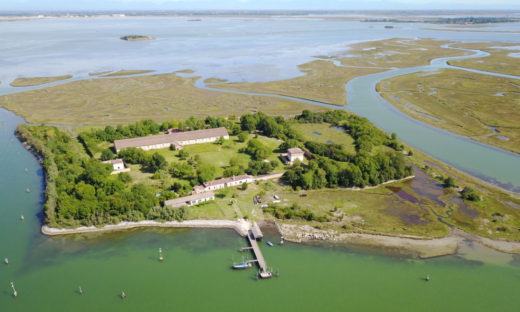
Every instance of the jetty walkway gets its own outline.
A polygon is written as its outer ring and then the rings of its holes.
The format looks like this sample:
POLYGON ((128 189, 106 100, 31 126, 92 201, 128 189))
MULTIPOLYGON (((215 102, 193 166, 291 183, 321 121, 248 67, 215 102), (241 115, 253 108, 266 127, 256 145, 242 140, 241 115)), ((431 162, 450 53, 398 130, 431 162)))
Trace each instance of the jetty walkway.
POLYGON ((260 278, 264 278, 263 279, 272 277, 272 272, 269 271, 267 264, 259 246, 257 240, 260 240, 263 236, 262 232, 255 222, 252 227, 248 232, 247 236, 246 236, 253 254, 255 259, 254 260, 250 260, 247 262, 256 262, 260 270, 259 273, 260 278))

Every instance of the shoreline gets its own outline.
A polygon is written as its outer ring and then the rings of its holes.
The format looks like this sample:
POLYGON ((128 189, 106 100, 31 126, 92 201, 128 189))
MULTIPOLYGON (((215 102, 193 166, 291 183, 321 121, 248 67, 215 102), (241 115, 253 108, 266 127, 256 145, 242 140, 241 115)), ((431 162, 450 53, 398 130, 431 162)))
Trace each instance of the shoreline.
POLYGON ((106 232, 115 231, 120 231, 138 228, 156 227, 163 228, 201 228, 224 229, 232 229, 241 236, 246 236, 249 229, 253 226, 250 222, 243 219, 238 219, 237 221, 225 220, 189 220, 180 222, 178 221, 172 221, 162 222, 149 220, 134 222, 123 222, 116 224, 106 225, 102 227, 88 226, 84 226, 76 228, 67 229, 53 228, 47 225, 43 225, 41 228, 41 233, 48 236, 53 236, 77 234, 106 232))
MULTIPOLYGON (((425 259, 456 254, 463 243, 467 241, 476 242, 486 247, 508 254, 520 254, 520 242, 496 240, 468 233, 458 229, 452 229, 449 235, 439 238, 432 238, 407 235, 399 235, 395 236, 380 234, 352 233, 339 233, 333 230, 319 230, 307 225, 282 224, 275 222, 275 227, 285 241, 301 244, 314 244, 319 245, 332 244, 355 247, 379 253, 390 254, 396 254, 425 259)), ((41 228, 41 233, 48 236, 54 236, 122 231, 140 228, 192 228, 215 229, 231 229, 244 238, 252 226, 251 222, 243 219, 233 220, 196 220, 159 222, 155 221, 123 222, 116 224, 101 227, 89 226, 67 229, 52 228, 44 224, 41 228)), ((260 223, 266 225, 266 221, 260 223)))
POLYGON ((504 253, 513 254, 520 254, 520 242, 492 239, 465 232, 459 229, 452 229, 449 235, 439 238, 433 238, 414 236, 398 235, 394 236, 379 234, 353 233, 342 233, 332 230, 318 230, 309 225, 277 224, 277 228, 286 241, 297 243, 334 243, 340 245, 348 245, 368 249, 379 252, 385 252, 404 254, 424 259, 456 254, 462 244, 466 241, 470 241, 479 243, 487 247, 504 253))

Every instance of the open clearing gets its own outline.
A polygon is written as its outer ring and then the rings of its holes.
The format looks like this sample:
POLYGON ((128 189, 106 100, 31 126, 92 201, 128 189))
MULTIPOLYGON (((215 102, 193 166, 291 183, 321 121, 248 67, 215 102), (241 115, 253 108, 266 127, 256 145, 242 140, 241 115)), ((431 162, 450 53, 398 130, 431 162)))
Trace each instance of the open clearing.
POLYGON ((456 70, 443 70, 429 74, 419 73, 401 76, 383 81, 378 86, 378 90, 384 98, 405 113, 410 115, 414 118, 461 135, 468 136, 478 141, 520 153, 520 126, 518 122, 520 118, 520 80, 494 77, 456 70))

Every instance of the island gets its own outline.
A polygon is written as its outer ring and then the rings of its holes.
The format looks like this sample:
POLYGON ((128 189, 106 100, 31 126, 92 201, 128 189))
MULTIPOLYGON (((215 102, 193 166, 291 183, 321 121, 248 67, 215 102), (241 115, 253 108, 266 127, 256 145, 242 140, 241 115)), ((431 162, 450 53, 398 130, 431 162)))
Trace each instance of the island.
POLYGON ((151 36, 137 35, 127 35, 119 38, 122 40, 129 41, 136 41, 151 40, 155 40, 156 38, 151 36))
POLYGON ((318 113, 306 110, 293 117, 271 116, 258 112, 240 116, 194 118, 157 123, 150 119, 126 125, 95 127, 75 135, 54 126, 19 125, 17 135, 40 159, 46 174, 46 192, 44 233, 52 235, 124 229, 146 226, 173 227, 232 227, 240 234, 249 228, 244 223, 275 224, 285 240, 299 242, 320 240, 384 247, 423 257, 432 257, 456 252, 458 244, 467 236, 475 240, 487 239, 487 244, 499 249, 516 248, 508 243, 482 237, 518 240, 516 211, 503 202, 518 202, 502 193, 490 193, 459 174, 444 170, 438 163, 402 144, 395 135, 383 132, 366 119, 345 111, 333 110, 318 113), (473 216, 496 221, 487 223, 473 222, 473 216))

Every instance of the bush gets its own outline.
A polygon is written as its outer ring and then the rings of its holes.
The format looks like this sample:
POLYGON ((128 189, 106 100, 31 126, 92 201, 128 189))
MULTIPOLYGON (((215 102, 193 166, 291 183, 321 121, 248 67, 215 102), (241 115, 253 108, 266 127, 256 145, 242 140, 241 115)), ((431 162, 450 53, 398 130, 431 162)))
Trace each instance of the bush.
POLYGON ((464 187, 460 194, 462 198, 462 199, 472 201, 479 201, 480 199, 479 195, 477 194, 475 190, 469 187, 464 187))
POLYGON ((251 139, 247 144, 246 148, 243 149, 244 152, 250 155, 253 159, 257 160, 261 160, 265 159, 269 156, 271 152, 269 148, 263 144, 260 140, 256 139, 251 139))
POLYGON ((115 154, 113 153, 111 149, 107 149, 103 150, 100 157, 102 161, 104 161, 111 160, 115 158, 115 154))
POLYGON ((238 138, 237 136, 239 142, 245 142, 247 141, 249 137, 249 133, 247 132, 242 132, 238 134, 238 138))
POLYGON ((456 185, 454 179, 451 177, 446 177, 443 181, 443 186, 446 188, 456 187, 456 185))

